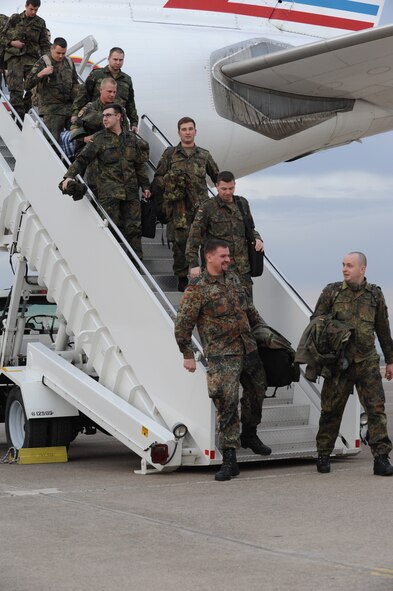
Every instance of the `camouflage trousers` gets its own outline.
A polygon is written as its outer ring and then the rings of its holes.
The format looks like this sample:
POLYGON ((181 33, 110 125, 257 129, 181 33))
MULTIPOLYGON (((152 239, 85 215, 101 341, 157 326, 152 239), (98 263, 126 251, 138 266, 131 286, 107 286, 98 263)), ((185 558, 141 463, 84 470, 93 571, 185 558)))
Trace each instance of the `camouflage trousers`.
POLYGON ((335 442, 338 435, 342 417, 348 397, 353 391, 353 387, 356 386, 360 401, 368 416, 368 424, 369 444, 373 455, 388 454, 393 448, 387 432, 387 418, 385 412, 385 398, 378 360, 371 359, 358 363, 352 363, 346 371, 337 378, 326 379, 323 386, 321 396, 321 413, 317 438, 317 447, 318 453, 329 454, 333 451, 335 442))
POLYGON ((213 401, 217 410, 217 421, 219 437, 219 449, 240 448, 240 420, 243 427, 255 427, 260 424, 262 413, 262 406, 266 389, 266 379, 264 369, 258 352, 253 352, 246 355, 210 356, 208 362, 207 381, 209 396, 213 401), (241 419, 239 419, 239 384, 243 386, 243 393, 240 401, 241 407, 241 419))
POLYGON ((142 238, 141 217, 141 209, 139 197, 129 200, 122 200, 107 196, 100 196, 98 200, 115 225, 117 226, 140 259, 144 258, 143 257, 141 239, 142 238))
POLYGON ((60 135, 63 130, 69 128, 71 116, 72 105, 71 104, 67 112, 64 113, 64 108, 59 108, 60 113, 50 112, 46 112, 40 113, 43 120, 45 124, 54 137, 57 142, 60 143, 60 135), (63 109, 63 113, 61 112, 63 109))
POLYGON ((31 58, 22 56, 23 57, 12 57, 7 60, 7 81, 11 103, 14 108, 22 119, 32 106, 31 101, 31 91, 24 92, 24 81, 29 73, 34 63, 31 62, 31 58))
POLYGON ((186 260, 185 253, 188 238, 190 230, 190 226, 184 228, 174 228, 174 239, 172 244, 173 258, 173 271, 176 276, 181 277, 187 277, 188 273, 188 264, 186 260))

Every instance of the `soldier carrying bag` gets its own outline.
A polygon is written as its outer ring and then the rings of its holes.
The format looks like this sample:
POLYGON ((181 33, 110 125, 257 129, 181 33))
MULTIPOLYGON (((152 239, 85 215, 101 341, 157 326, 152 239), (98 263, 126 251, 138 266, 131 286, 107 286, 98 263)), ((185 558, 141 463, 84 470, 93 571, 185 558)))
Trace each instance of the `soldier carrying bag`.
POLYGON ((247 248, 248 252, 248 257, 250 268, 250 273, 251 277, 258 277, 263 274, 264 266, 264 250, 258 251, 255 250, 255 238, 253 232, 253 226, 252 228, 249 218, 245 214, 241 201, 238 196, 234 196, 235 201, 242 215, 245 227, 246 233, 247 248))

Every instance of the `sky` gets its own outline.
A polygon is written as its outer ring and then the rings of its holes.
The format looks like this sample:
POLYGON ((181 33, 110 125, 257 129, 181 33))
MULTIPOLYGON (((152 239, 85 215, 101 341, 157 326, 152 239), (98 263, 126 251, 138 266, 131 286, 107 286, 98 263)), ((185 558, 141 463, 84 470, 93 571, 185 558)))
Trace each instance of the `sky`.
MULTIPOLYGON (((292 163, 280 164, 237 181, 237 193, 243 195, 249 199, 257 228, 263 236, 267 255, 302 296, 313 307, 320 292, 327 283, 340 280, 342 258, 348 251, 359 250, 368 256, 367 279, 382 287, 393 317, 393 275, 390 271, 390 257, 393 251, 393 237, 391 229, 393 217, 393 131, 354 143, 349 146, 337 148, 307 157, 292 163)), ((12 283, 7 255, 0 255, 0 289, 8 287, 12 283)), ((393 0, 387 0, 381 24, 393 23, 393 0)))
MULTIPOLYGON (((348 251, 363 251, 368 258, 367 279, 381 286, 393 318, 393 275, 390 271, 393 248, 393 132, 387 132, 347 146, 321 152, 291 163, 280 164, 237 181, 236 192, 248 198, 254 217, 255 224, 264 239, 266 254, 309 304, 313 308, 323 287, 328 283, 342 279, 341 270, 342 258, 348 251)), ((380 25, 393 23, 393 0, 387 0, 380 25)))

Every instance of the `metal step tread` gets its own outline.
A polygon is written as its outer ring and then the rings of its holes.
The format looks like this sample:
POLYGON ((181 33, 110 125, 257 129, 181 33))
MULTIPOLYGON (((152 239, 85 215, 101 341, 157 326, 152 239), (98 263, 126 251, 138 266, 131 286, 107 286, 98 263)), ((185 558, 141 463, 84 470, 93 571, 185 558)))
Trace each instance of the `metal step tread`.
POLYGON ((292 448, 294 446, 298 447, 299 445, 309 447, 315 446, 315 440, 318 429, 318 425, 298 425, 272 426, 264 427, 262 424, 257 433, 264 443, 268 445, 272 448, 276 446, 292 448))
POLYGON ((299 405, 301 404, 291 405, 286 405, 278 405, 270 407, 264 407, 263 411, 261 424, 262 428, 274 427, 276 428, 290 426, 301 426, 308 425, 310 405, 299 405))

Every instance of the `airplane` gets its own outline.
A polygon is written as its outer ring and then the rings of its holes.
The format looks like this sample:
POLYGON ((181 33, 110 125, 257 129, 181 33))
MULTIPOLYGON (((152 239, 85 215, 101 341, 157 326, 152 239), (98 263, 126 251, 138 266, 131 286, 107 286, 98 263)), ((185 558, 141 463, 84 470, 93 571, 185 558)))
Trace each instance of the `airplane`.
MULTIPOLYGON (((196 120, 198 132, 197 142, 210 150, 221 169, 232 170, 238 178, 281 162, 291 160, 329 148, 343 145, 393 129, 393 75, 391 66, 393 49, 393 25, 377 28, 386 0, 185 0, 118 0, 115 4, 100 0, 94 1, 42 0, 39 15, 45 19, 52 35, 65 37, 70 47, 91 33, 97 41, 99 50, 93 55, 94 63, 103 64, 111 46, 121 46, 125 51, 124 70, 132 76, 139 115, 145 114, 172 143, 177 143, 177 120, 187 114, 196 120)), ((3 0, 1 11, 7 14, 24 11, 24 3, 3 0)))

